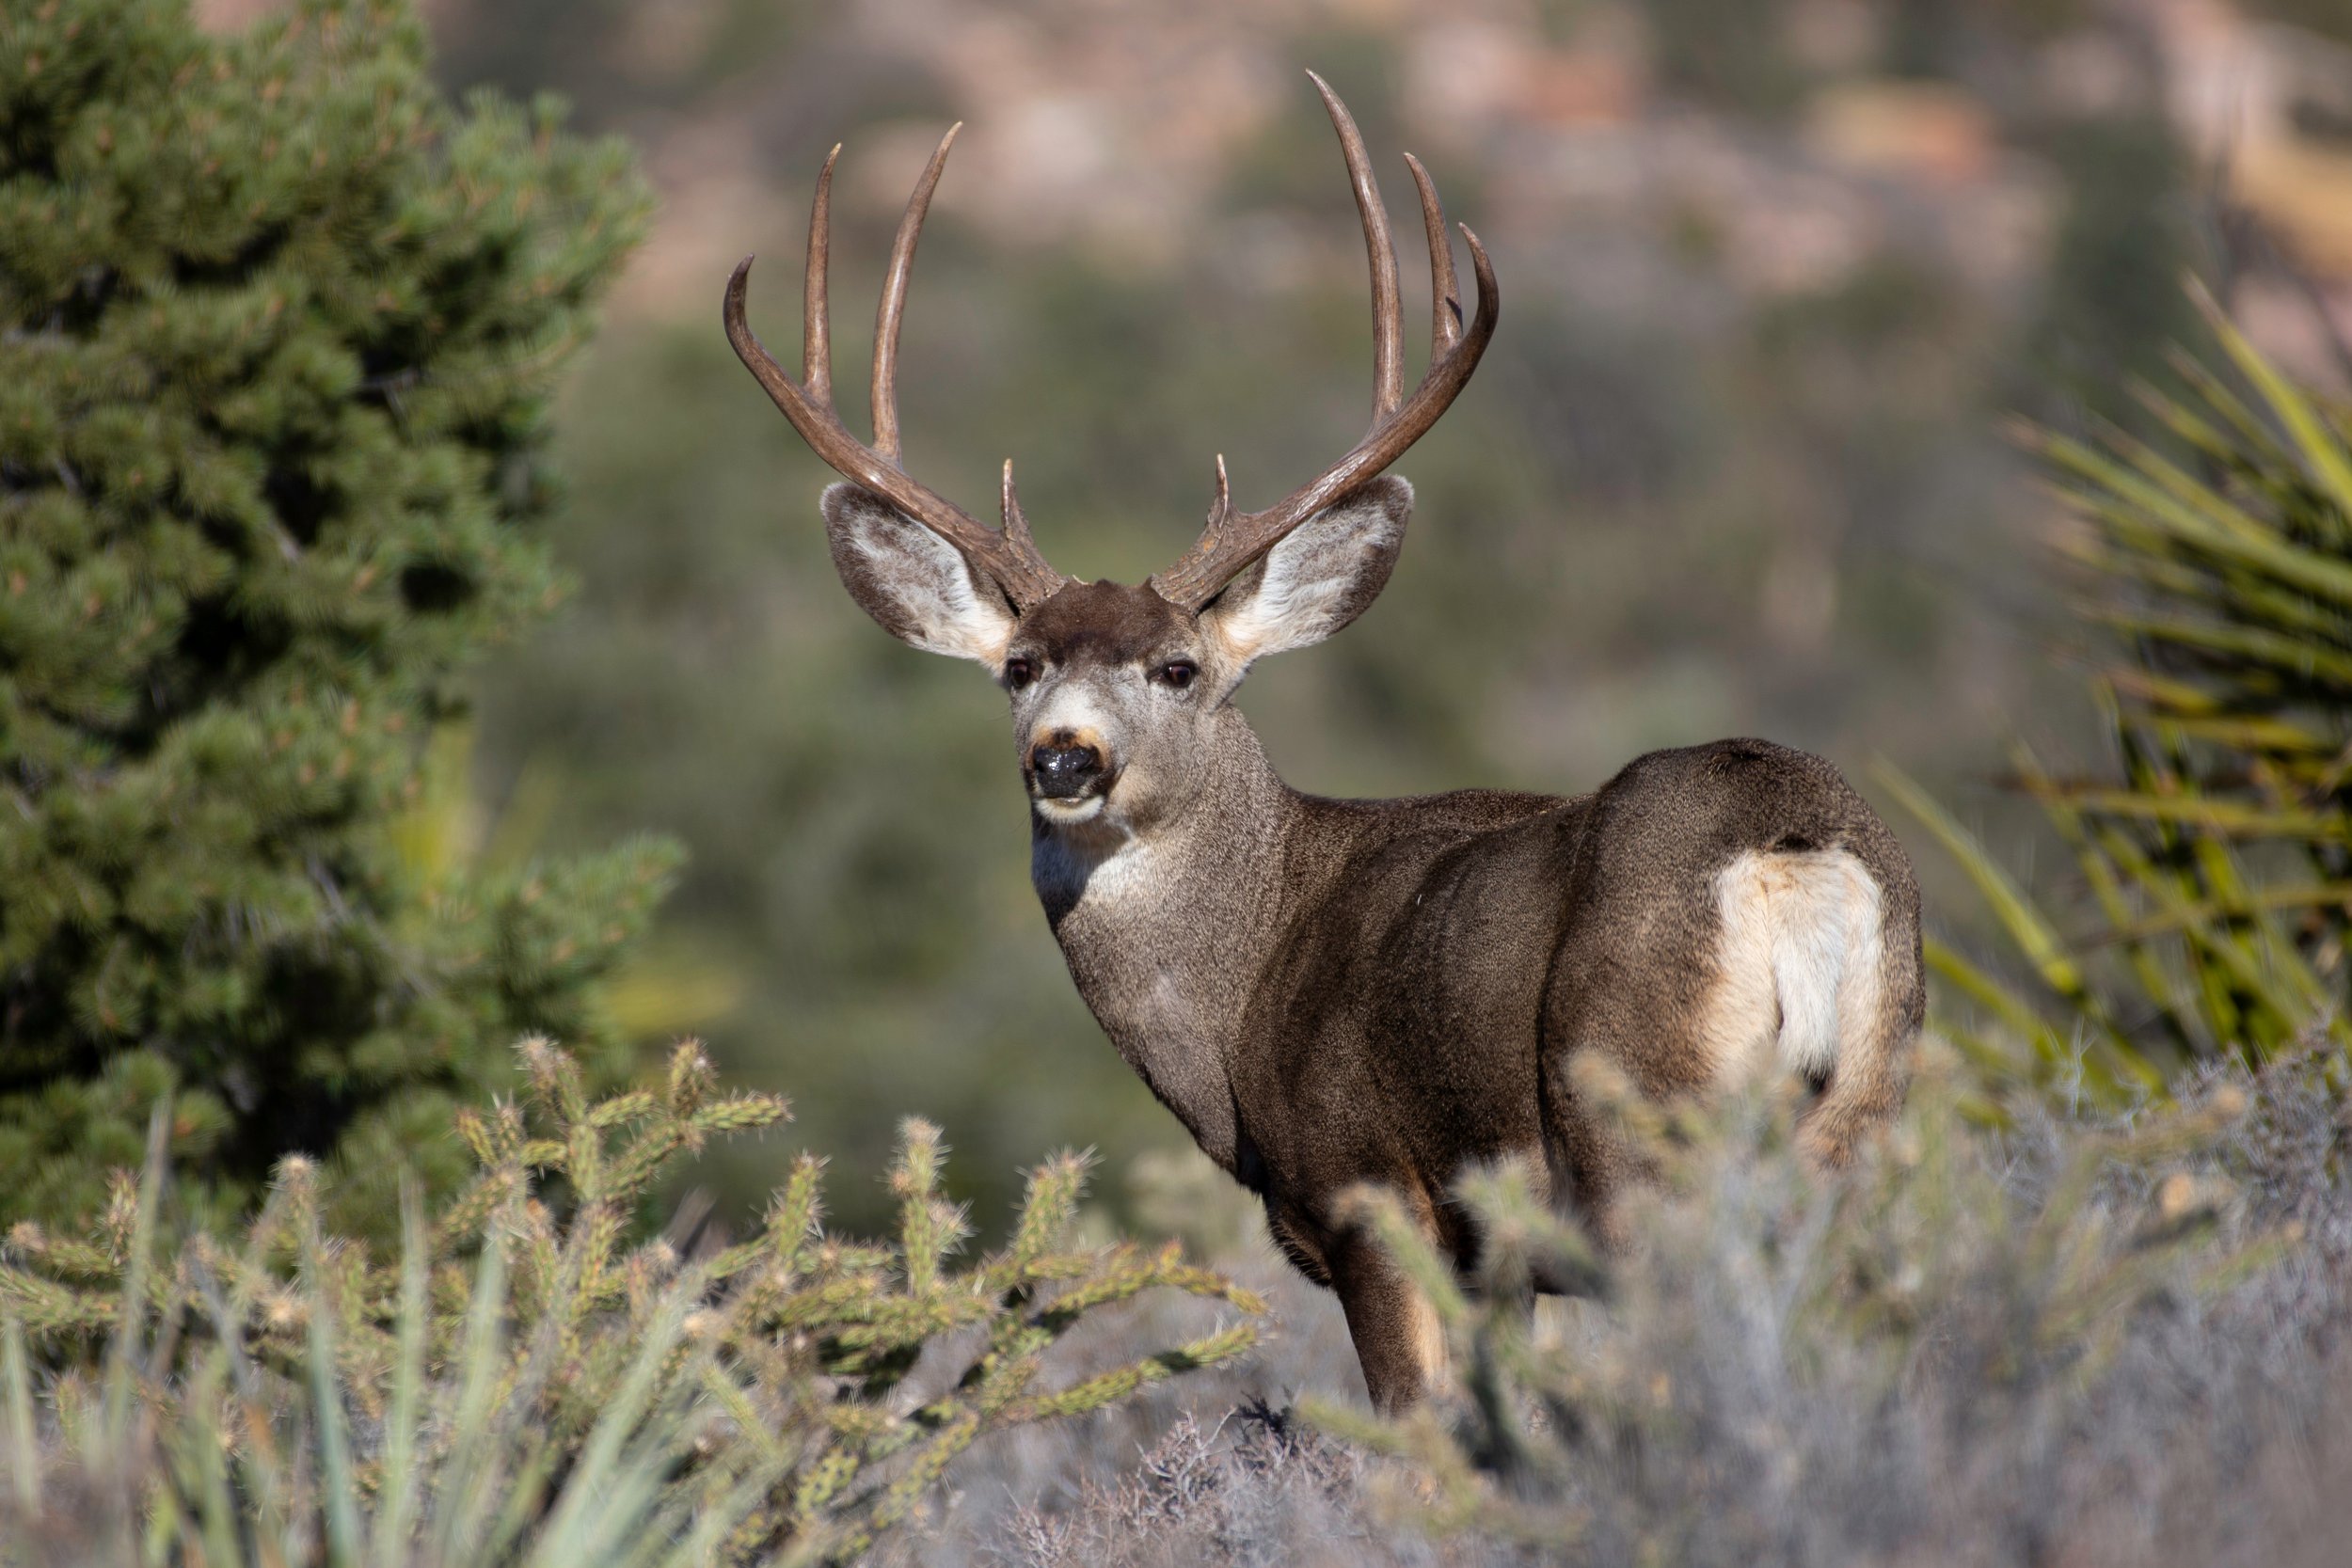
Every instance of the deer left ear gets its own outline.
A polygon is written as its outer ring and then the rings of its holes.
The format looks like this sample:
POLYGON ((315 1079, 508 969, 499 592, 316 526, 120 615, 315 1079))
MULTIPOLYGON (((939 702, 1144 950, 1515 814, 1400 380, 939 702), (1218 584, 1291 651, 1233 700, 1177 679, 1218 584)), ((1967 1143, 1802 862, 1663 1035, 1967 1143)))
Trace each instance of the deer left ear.
POLYGON ((1238 577, 1200 611, 1200 626, 1225 647, 1239 671, 1262 656, 1317 643, 1347 626, 1367 609, 1387 582, 1400 554, 1414 496, 1409 483, 1393 475, 1378 477, 1298 527, 1238 577))
POLYGON ((825 489, 820 505, 837 574, 851 596, 882 626, 901 641, 925 651, 973 659, 996 669, 1015 627, 1015 617, 994 582, 979 572, 949 543, 878 497, 850 483, 835 483, 825 489))

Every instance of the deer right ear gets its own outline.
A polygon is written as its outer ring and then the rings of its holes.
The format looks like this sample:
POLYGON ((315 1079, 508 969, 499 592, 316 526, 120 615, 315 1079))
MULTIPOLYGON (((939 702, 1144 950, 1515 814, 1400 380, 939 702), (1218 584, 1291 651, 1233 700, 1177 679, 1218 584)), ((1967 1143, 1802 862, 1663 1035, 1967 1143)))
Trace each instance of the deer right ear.
POLYGON ((901 641, 925 651, 974 659, 996 670, 1015 627, 1016 617, 994 582, 974 568, 958 548, 866 490, 848 483, 834 483, 824 491, 820 504, 834 562, 845 589, 877 624, 901 641))

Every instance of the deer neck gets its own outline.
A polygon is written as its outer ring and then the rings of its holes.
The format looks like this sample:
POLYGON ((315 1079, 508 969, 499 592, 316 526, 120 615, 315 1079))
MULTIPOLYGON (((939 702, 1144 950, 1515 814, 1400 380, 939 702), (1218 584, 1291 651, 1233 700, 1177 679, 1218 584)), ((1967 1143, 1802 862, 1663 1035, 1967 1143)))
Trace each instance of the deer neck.
POLYGON ((1081 995, 1125 1061, 1187 1127, 1205 1152, 1230 1171, 1235 1166, 1237 1141, 1231 1063, 1245 1007, 1282 920, 1284 869, 1299 814, 1299 798, 1281 782, 1238 709, 1221 714, 1203 771, 1181 814, 1143 833, 1089 823, 1079 830, 1054 828, 1033 818, 1032 879, 1081 995))

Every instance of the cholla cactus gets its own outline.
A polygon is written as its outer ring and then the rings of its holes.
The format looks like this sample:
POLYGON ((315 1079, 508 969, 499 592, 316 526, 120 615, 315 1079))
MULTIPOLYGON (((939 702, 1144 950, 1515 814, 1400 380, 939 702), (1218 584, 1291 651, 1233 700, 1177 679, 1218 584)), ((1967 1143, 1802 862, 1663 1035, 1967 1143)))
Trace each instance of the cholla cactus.
POLYGON ((592 1103, 570 1056, 536 1039, 520 1048, 530 1096, 461 1123, 481 1171, 464 1196, 430 1221, 410 1198, 398 1259, 322 1234, 318 1173, 290 1159, 249 1231, 230 1244, 199 1233, 168 1255, 155 1241, 160 1176, 121 1180, 92 1238, 65 1240, 20 1226, 0 1266, 6 1445, 15 1490, 0 1497, 0 1560, 130 1560, 141 1537, 152 1561, 398 1563, 827 1561, 856 1553, 914 1512, 948 1461, 985 1432, 1109 1405, 1149 1383, 1237 1354, 1255 1341, 1248 1321, 1057 1388, 1043 1378, 1046 1352, 1089 1311, 1164 1287, 1261 1311, 1250 1293, 1165 1251, 1070 1244, 1087 1162, 1063 1154, 1034 1170, 1011 1241, 1000 1251, 959 1268, 963 1215, 939 1194, 940 1133, 910 1121, 890 1178, 901 1215, 897 1238, 871 1243, 829 1237, 820 1227, 819 1162, 799 1157, 757 1235, 692 1259, 634 1226, 647 1188, 675 1158, 715 1136, 771 1126, 788 1116, 777 1096, 722 1093, 699 1047, 680 1046, 663 1084, 592 1103), (37 1410, 29 1364, 39 1354, 64 1367, 37 1410), (77 1353, 103 1349, 103 1374, 79 1370, 77 1353))

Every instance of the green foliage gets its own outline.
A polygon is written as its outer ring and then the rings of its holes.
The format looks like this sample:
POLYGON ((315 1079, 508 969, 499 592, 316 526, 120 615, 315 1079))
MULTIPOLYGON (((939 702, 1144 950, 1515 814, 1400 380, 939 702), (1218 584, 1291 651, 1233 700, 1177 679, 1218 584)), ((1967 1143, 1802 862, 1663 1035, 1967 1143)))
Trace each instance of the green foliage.
POLYGON ((1884 780, 1967 870, 2056 1003, 2049 1008, 1946 948, 1931 959, 1992 1032, 1954 1020, 1954 1036, 1994 1074, 2066 1080, 2106 1099, 2155 1092, 2181 1060, 2228 1056, 2256 1065, 2320 1027, 2340 1054, 2352 1037, 2344 1022, 2346 936, 2352 936, 2352 431, 2344 415, 2295 388, 2207 304, 2208 317, 2246 392, 2184 357, 2188 397, 2144 394, 2171 449, 2114 434, 2104 445, 2041 432, 2027 436, 2056 472, 2073 521, 2058 541, 2085 577, 2084 617, 2109 636, 2095 656, 2094 691, 2111 720, 2117 770, 2106 777, 2058 778, 2021 750, 2017 774, 2073 853, 2086 896, 2080 914, 2049 914, 1926 794, 1890 771, 1884 780))
MULTIPOLYGON (((1638 1497, 1608 1497, 1604 1559, 1673 1562, 1769 1559, 1773 1521, 1722 1518, 1708 1494, 1808 1497, 1829 1478, 1798 1476, 1800 1428, 1831 1408, 1861 1423, 1867 1440, 1901 1446, 1920 1438, 1905 1404, 1919 1400, 1970 1449, 1992 1424, 2065 1426, 2057 1407, 2094 1402, 2146 1304, 2209 1297, 2276 1262, 2288 1243, 2229 1222, 2243 1201, 2217 1150, 2254 1101, 2239 1083, 2217 1084, 2194 1106, 2130 1126, 2062 1129, 2047 1163, 1967 1127, 1960 1113, 1968 1075, 1940 1052, 1922 1073, 1899 1129, 1849 1178, 1823 1183, 1796 1150, 1794 1096, 1661 1108, 1603 1064, 1592 1063, 1578 1085, 1658 1176, 1634 1200, 1626 1255, 1602 1260, 1511 1165, 1466 1183, 1461 1194, 1488 1240, 1472 1280, 1459 1279, 1387 1194, 1364 1199, 1385 1243, 1436 1308, 1461 1385, 1454 1394, 1389 1421, 1320 1401, 1308 1407, 1318 1426, 1412 1461, 1416 1484, 1391 1501, 1423 1529, 1559 1550, 1593 1539, 1597 1500, 1630 1471, 1638 1497), (1541 1330, 1529 1309, 1531 1275, 1579 1273, 1610 1303, 1607 1326, 1582 1341, 1541 1330)), ((1905 1503, 1903 1531, 1919 1530, 1929 1515, 1905 1503)))
MULTIPOLYGON (((415 785, 417 742, 456 703, 453 682, 475 653, 550 606, 562 586, 535 527, 554 495, 541 454, 553 377, 590 331, 592 306, 644 226, 648 198, 624 148, 564 136, 555 104, 444 103, 426 75, 423 37, 406 0, 311 0, 236 38, 199 31, 183 0, 48 0, 0 15, 0 1213, 65 1219, 98 1204, 106 1165, 135 1161, 145 1107, 176 1085, 170 1152, 233 1208, 289 1148, 328 1152, 353 1173, 383 1173, 407 1149, 435 1187, 457 1170, 443 1132, 453 1100, 504 1077, 504 1041, 541 1028, 612 1053, 590 985, 650 913, 671 857, 651 845, 501 876, 423 878, 403 863, 389 828, 415 785)), ((342 1219, 387 1232, 391 1196, 382 1179, 340 1187, 342 1219)))
POLYGON ((960 1268, 964 1216, 939 1194, 940 1134, 910 1121, 889 1178, 898 1233, 882 1243, 830 1237, 820 1226, 819 1162, 802 1155, 755 1235, 683 1257, 665 1238, 630 1239, 647 1187, 683 1153, 787 1118, 777 1096, 722 1093, 699 1047, 680 1046, 664 1081, 592 1101, 577 1061, 535 1039, 520 1049, 528 1098, 462 1120, 478 1169, 467 1191, 435 1214, 405 1201, 402 1242, 386 1260, 324 1230, 325 1183, 308 1160, 286 1161, 258 1218, 233 1242, 200 1233, 174 1252, 159 1246, 160 1152, 142 1184, 118 1175, 105 1214, 87 1240, 17 1226, 0 1265, 0 1398, 14 1492, 0 1497, 0 1564, 48 1560, 383 1564, 808 1562, 851 1557, 914 1514, 946 1463, 986 1433, 1105 1407, 1161 1379, 1236 1355, 1255 1342, 1247 1321, 1054 1387, 1043 1386, 1045 1356, 1070 1329, 1147 1291, 1170 1289, 1259 1312, 1256 1297, 1166 1250, 1075 1245, 1070 1238, 1087 1162, 1067 1154, 1036 1168, 1005 1247, 960 1268), (28 1365, 38 1356, 64 1366, 36 1401, 28 1365), (103 1371, 85 1371, 86 1353, 103 1345, 103 1371))

